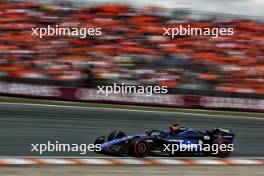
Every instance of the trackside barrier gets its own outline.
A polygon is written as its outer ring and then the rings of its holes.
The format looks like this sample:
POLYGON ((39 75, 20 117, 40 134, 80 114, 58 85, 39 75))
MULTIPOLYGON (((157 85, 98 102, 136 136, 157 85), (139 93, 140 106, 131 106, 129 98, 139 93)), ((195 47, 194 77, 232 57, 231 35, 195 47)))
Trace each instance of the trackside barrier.
POLYGON ((154 106, 171 107, 185 108, 204 109, 227 110, 241 111, 264 112, 264 100, 258 99, 234 98, 223 97, 203 96, 186 95, 168 94, 154 94, 151 96, 144 96, 144 95, 135 93, 133 94, 125 93, 127 94, 116 94, 112 93, 107 96, 103 94, 98 93, 98 90, 94 88, 74 88, 53 86, 39 85, 16 83, 0 82, 0 96, 9 96, 18 97, 35 98, 53 100, 78 101, 88 102, 109 103, 117 104, 146 105, 154 106))

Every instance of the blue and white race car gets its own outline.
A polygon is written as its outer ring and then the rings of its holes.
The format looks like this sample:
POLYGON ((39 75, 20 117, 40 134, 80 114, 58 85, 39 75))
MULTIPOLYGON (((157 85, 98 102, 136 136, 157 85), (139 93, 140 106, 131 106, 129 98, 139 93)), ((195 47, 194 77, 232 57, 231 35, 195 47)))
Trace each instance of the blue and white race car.
POLYGON ((170 130, 155 130, 147 131, 143 134, 139 134, 127 136, 123 131, 117 130, 112 132, 107 136, 103 136, 99 137, 95 140, 94 144, 101 144, 101 152, 109 155, 126 156, 144 157, 149 156, 207 156, 228 157, 234 149, 233 146, 234 134, 229 130, 218 128, 216 128, 202 132, 197 130, 180 127, 174 124, 170 128, 170 130))

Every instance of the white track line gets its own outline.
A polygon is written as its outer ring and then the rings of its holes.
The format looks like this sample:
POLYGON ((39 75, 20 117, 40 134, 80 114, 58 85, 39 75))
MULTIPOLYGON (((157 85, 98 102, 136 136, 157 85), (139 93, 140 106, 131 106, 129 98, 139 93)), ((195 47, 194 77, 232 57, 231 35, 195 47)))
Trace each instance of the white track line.
MULTIPOLYGON (((51 107, 64 108, 68 108, 81 109, 100 110, 104 110, 119 111, 123 111, 138 112, 149 113, 168 114, 175 114, 186 115, 199 116, 214 117, 218 117, 222 118, 226 117, 231 118, 238 118, 251 119, 264 120, 264 118, 252 117, 239 116, 231 115, 214 115, 199 113, 180 112, 170 112, 150 110, 138 110, 134 109, 118 108, 99 107, 84 107, 68 105, 54 105, 42 104, 24 103, 14 103, 4 102, 0 102, 0 104, 5 105, 10 105, 29 106, 51 107)), ((208 111, 210 111, 209 109, 208 111)))

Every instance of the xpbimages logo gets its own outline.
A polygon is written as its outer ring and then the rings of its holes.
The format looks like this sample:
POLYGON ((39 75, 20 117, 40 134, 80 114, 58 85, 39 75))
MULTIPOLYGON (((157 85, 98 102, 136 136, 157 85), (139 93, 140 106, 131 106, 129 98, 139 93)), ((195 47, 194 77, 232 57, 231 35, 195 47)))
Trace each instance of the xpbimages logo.
POLYGON ((168 36, 172 38, 173 39, 177 37, 178 36, 210 36, 213 38, 217 38, 220 36, 230 36, 234 35, 234 28, 228 27, 222 27, 220 28, 216 27, 212 28, 206 27, 203 28, 199 27, 193 27, 190 25, 179 25, 178 27, 170 28, 163 28, 164 31, 163 36, 168 36))
POLYGON ((101 144, 69 144, 61 143, 58 141, 53 142, 51 141, 47 141, 47 143, 37 144, 31 144, 31 152, 36 152, 41 155, 46 154, 49 152, 77 152, 82 155, 84 155, 88 152, 86 151, 93 152, 97 152, 101 151, 101 144))
POLYGON ((100 28, 79 28, 75 27, 71 28, 64 27, 60 27, 57 25, 56 25, 53 27, 49 25, 47 27, 35 28, 31 28, 32 32, 31 35, 39 36, 39 38, 43 38, 45 36, 76 36, 81 38, 85 38, 88 36, 98 36, 102 35, 102 29, 100 28))
POLYGON ((152 96, 154 94, 164 94, 168 93, 168 91, 167 86, 151 86, 133 85, 126 85, 123 83, 120 85, 119 85, 115 83, 113 85, 107 86, 97 86, 98 90, 97 93, 105 96, 109 96, 111 94, 117 94, 121 93, 122 94, 131 93, 140 94, 148 96, 152 96))
POLYGON ((215 155, 216 155, 220 152, 224 152, 222 153, 228 152, 232 152, 234 149, 234 145, 232 144, 224 144, 226 143, 220 144, 202 144, 202 141, 200 144, 182 143, 185 141, 181 140, 174 140, 174 142, 178 142, 179 143, 171 144, 163 144, 164 149, 162 150, 165 152, 167 152, 173 155, 177 153, 178 152, 209 152, 215 155))

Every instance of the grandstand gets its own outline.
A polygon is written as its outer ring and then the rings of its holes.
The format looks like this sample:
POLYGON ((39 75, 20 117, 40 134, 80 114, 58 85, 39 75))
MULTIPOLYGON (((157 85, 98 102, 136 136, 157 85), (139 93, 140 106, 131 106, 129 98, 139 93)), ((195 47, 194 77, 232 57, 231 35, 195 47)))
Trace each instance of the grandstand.
POLYGON ((250 19, 236 19, 217 16, 192 19, 175 12, 168 14, 164 8, 158 7, 151 7, 139 8, 126 4, 91 5, 76 7, 69 3, 43 4, 32 2, 0 1, 1 12, 0 25, 0 80, 22 82, 29 82, 39 84, 58 84, 66 86, 90 86, 115 82, 119 83, 124 82, 130 84, 143 84, 166 85, 173 90, 182 90, 214 92, 222 92, 228 95, 238 93, 264 95, 264 25, 261 21, 250 19), (199 27, 234 27, 236 35, 229 37, 220 37, 215 39, 207 36, 187 36, 174 39, 164 36, 162 28, 176 26, 184 23, 199 27), (48 36, 42 39, 31 35, 31 27, 54 25, 71 27, 75 26, 82 27, 101 27, 103 32, 102 37, 91 37, 84 39, 76 37, 48 36))

